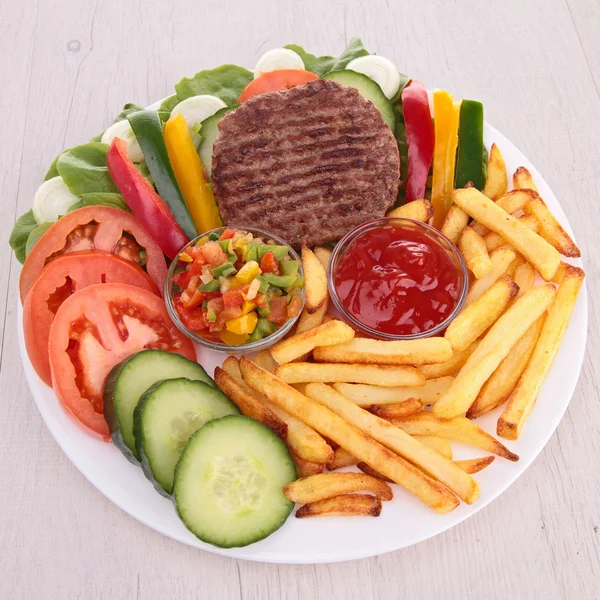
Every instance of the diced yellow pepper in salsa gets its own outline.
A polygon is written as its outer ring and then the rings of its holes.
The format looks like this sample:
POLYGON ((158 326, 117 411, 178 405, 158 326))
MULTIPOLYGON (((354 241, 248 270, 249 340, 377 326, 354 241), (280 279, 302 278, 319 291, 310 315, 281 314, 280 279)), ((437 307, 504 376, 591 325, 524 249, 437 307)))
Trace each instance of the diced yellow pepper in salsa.
POLYGON ((244 285, 248 284, 253 281, 255 277, 259 275, 261 271, 258 262, 251 260, 246 263, 238 272, 235 276, 233 283, 234 287, 240 287, 244 285))
POLYGON ((258 316, 256 312, 250 312, 234 319, 232 319, 226 322, 226 328, 229 332, 240 335, 250 335, 254 330, 258 321, 258 316))

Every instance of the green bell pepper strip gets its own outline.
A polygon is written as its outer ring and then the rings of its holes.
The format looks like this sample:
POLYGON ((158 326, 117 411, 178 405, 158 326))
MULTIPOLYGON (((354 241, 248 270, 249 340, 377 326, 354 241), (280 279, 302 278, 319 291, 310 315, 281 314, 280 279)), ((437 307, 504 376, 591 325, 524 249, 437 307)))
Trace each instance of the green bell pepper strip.
POLYGON ((191 239, 197 236, 197 232, 174 174, 169 158, 163 134, 161 122, 157 111, 141 110, 128 115, 127 117, 143 153, 146 162, 158 193, 168 206, 175 219, 187 236, 191 239))
POLYGON ((484 154, 483 133, 484 122, 483 115, 483 106, 481 102, 470 100, 463 100, 460 107, 457 161, 455 184, 455 188, 464 188, 470 181, 477 190, 483 190, 485 182, 482 158, 484 154))

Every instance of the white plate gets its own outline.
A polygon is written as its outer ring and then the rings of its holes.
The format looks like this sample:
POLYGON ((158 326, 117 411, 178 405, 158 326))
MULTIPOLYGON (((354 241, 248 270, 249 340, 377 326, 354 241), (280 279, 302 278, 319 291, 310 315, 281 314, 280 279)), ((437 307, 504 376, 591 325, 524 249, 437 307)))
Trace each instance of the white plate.
MULTIPOLYGON (((449 514, 439 515, 395 484, 393 501, 385 503, 380 518, 363 517, 296 520, 292 515, 282 528, 267 539, 245 548, 219 549, 201 542, 189 532, 178 518, 170 501, 156 493, 139 468, 128 462, 114 445, 105 443, 89 436, 62 408, 52 390, 36 376, 24 348, 21 306, 18 311, 19 343, 25 373, 32 393, 43 419, 60 446, 73 463, 90 482, 111 501, 135 518, 164 535, 198 548, 226 556, 271 563, 317 563, 342 561, 372 556, 406 547, 436 535, 458 524, 484 507, 512 484, 534 460, 555 430, 573 394, 582 364, 587 334, 587 294, 583 286, 574 313, 555 362, 534 409, 518 441, 505 444, 520 456, 520 461, 514 464, 498 457, 491 466, 476 476, 481 484, 481 498, 473 505, 462 504, 449 514)), ((571 232, 566 218, 555 196, 538 172, 516 147, 487 123, 483 134, 488 149, 494 141, 502 151, 509 174, 522 164, 530 170, 542 196, 562 224, 571 232)), ((201 349, 198 358, 210 374, 226 357, 222 354, 201 349)), ((476 421, 493 435, 501 408, 476 421)), ((483 456, 484 452, 453 444, 456 458, 483 456)))

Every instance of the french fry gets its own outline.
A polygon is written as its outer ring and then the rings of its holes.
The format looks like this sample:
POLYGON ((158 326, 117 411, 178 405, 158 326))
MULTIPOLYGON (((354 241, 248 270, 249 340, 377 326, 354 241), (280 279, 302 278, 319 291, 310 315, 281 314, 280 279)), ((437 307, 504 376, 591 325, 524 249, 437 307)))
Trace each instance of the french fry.
POLYGON ((364 473, 371 476, 386 482, 389 483, 394 483, 392 480, 378 472, 364 462, 360 462, 355 466, 364 473))
POLYGON ((515 273, 517 268, 526 262, 524 258, 519 254, 517 254, 503 275, 511 277, 514 280, 515 273))
POLYGON ((514 281, 519 286, 519 290, 514 300, 518 299, 532 288, 534 283, 536 271, 529 263, 525 262, 524 263, 516 267, 514 275, 514 281))
MULTIPOLYGON (((312 383, 307 386, 306 392, 307 396, 326 407, 374 439, 423 470, 427 474, 441 482, 463 500, 470 504, 477 500, 480 493, 479 486, 475 480, 467 476, 450 461, 434 450, 420 442, 388 422, 362 409, 332 388, 321 383, 312 383)), ((367 460, 361 460, 379 471, 380 467, 374 465, 367 460)))
POLYGON ((321 262, 310 249, 305 246, 301 250, 305 282, 306 311, 311 314, 320 309, 328 295, 327 284, 327 276, 326 271, 321 262))
POLYGON ((538 397, 543 384, 555 358, 560 344, 570 320, 580 289, 583 284, 585 273, 580 267, 570 266, 566 271, 558 288, 555 301, 550 308, 541 331, 539 338, 528 363, 507 406, 498 421, 497 432, 501 437, 514 440, 518 438, 527 419, 538 397))
POLYGON ((308 477, 323 472, 325 467, 325 463, 320 463, 308 461, 302 458, 298 455, 288 446, 289 451, 292 458, 295 464, 296 468, 296 472, 298 477, 308 477))
POLYGON ((432 337, 423 339, 400 341, 384 341, 365 338, 355 338, 337 345, 318 346, 314 349, 313 356, 318 362, 326 362, 401 365, 420 365, 443 362, 450 359, 452 355, 450 344, 443 337, 432 337))
POLYGON ((506 192, 508 184, 508 180, 505 162, 501 153, 494 142, 491 147, 488 160, 487 177, 483 192, 486 196, 492 200, 496 201, 506 192))
POLYGON ((424 365, 418 368, 427 379, 432 379, 455 375, 465 363, 468 358, 478 346, 479 342, 475 340, 469 347, 462 351, 456 352, 455 350, 450 360, 440 363, 428 365, 424 365))
POLYGON ((525 204, 538 196, 537 192, 531 189, 515 189, 508 192, 499 199, 496 203, 497 205, 508 213, 513 214, 523 209, 525 204))
POLYGON ((445 438, 437 436, 412 436, 416 439, 422 443, 428 446, 439 453, 443 456, 452 461, 452 450, 449 441, 445 438))
POLYGON ((572 258, 581 256, 580 250, 570 236, 560 224, 548 208, 544 201, 539 196, 524 205, 523 209, 526 214, 536 219, 539 223, 540 235, 563 255, 572 258))
POLYGON ((366 494, 349 494, 326 499, 300 507, 296 512, 296 518, 322 517, 325 516, 367 516, 378 517, 381 512, 381 501, 374 496, 366 494))
POLYGON ((420 401, 424 405, 435 403, 450 386, 454 378, 448 376, 426 380, 425 385, 414 387, 388 387, 346 383, 334 383, 332 387, 337 391, 363 408, 368 408, 374 405, 384 405, 395 404, 413 399, 420 401))
POLYGON ((218 367, 215 370, 214 380, 218 388, 230 398, 238 407, 243 414, 256 420, 262 423, 271 429, 281 439, 286 440, 288 428, 285 422, 258 399, 254 393, 251 393, 238 383, 222 369, 218 367))
POLYGON ((328 470, 333 471, 337 469, 345 467, 354 465, 358 463, 358 459, 352 455, 349 451, 345 449, 340 446, 340 447, 335 450, 333 459, 327 463, 328 470))
POLYGON ((323 318, 327 312, 329 304, 329 298, 327 297, 321 307, 315 312, 311 314, 305 309, 300 316, 296 330, 296 333, 301 333, 314 328, 322 324, 323 318))
POLYGON ((274 373, 277 366, 269 350, 261 350, 252 360, 262 368, 270 372, 274 373))
MULTIPOLYGON (((494 232, 490 232, 483 237, 485 246, 488 252, 491 252, 502 246, 506 245, 506 240, 498 234, 494 232)), ((523 215, 516 218, 521 222, 521 223, 536 233, 539 233, 540 225, 537 219, 531 215, 523 215)))
POLYGON ((510 307, 492 326, 451 384, 434 405, 433 410, 436 417, 446 419, 465 414, 476 398, 482 387, 517 342, 529 328, 548 308, 553 302, 556 292, 553 285, 547 284, 532 289, 510 307))
POLYGON ((458 240, 458 247, 462 254, 468 267, 473 273, 477 279, 482 278, 492 267, 492 265, 484 239, 480 236, 470 227, 466 226, 463 230, 458 240))
POLYGON ((464 417, 455 417, 451 419, 439 419, 429 411, 420 413, 401 419, 395 419, 390 421, 395 425, 410 435, 432 435, 442 437, 477 447, 507 459, 514 462, 518 461, 519 457, 472 421, 464 417))
POLYGON ((313 251, 318 260, 320 261, 326 271, 327 271, 332 255, 332 251, 326 248, 317 246, 313 251))
POLYGON ((419 412, 423 409, 422 403, 416 399, 412 398, 398 403, 384 405, 372 404, 369 408, 369 412, 385 419, 390 418, 399 418, 419 412))
POLYGON ((558 284, 562 281, 563 277, 567 270, 570 266, 569 264, 563 261, 561 261, 561 262, 554 277, 553 276, 552 282, 558 284))
POLYGON ((390 501, 393 497, 392 489, 385 482, 361 473, 349 472, 341 473, 323 473, 299 479, 284 486, 283 493, 288 499, 298 504, 308 504, 336 496, 358 492, 372 492, 380 501, 390 501))
POLYGON ((297 334, 274 345, 270 350, 271 355, 279 365, 291 362, 295 359, 305 354, 310 352, 317 346, 322 347, 326 347, 330 345, 340 345, 352 339, 355 333, 353 329, 341 321, 337 320, 333 320, 311 329, 297 334))
POLYGON ((516 253, 506 245, 494 251, 490 256, 492 267, 481 279, 475 280, 472 284, 465 301, 464 307, 467 307, 479 298, 497 281, 504 275, 511 264, 516 257, 516 253))
POLYGON ((560 262, 560 256, 557 250, 540 236, 532 231, 489 199, 474 188, 456 189, 452 194, 454 201, 473 218, 499 234, 534 266, 546 281, 550 281, 555 274, 560 262))
POLYGON ((293 362, 279 366, 275 374, 284 381, 289 384, 315 382, 347 382, 373 384, 390 387, 397 386, 415 386, 424 385, 426 378, 414 367, 407 366, 358 364, 293 362))
POLYGON ((472 221, 470 225, 471 228, 479 235, 483 237, 489 232, 489 229, 480 223, 476 222, 477 221, 472 221))
POLYGON ((472 474, 479 472, 484 469, 491 464, 495 460, 495 456, 487 456, 480 458, 454 461, 454 463, 462 469, 467 473, 472 474))
POLYGON ((454 351, 464 351, 480 337, 505 311, 518 291, 518 285, 508 276, 504 276, 489 288, 482 296, 462 310, 459 314, 451 323, 447 329, 444 336, 450 343, 454 351))
POLYGON ((365 462, 415 495, 438 512, 446 513, 457 507, 459 499, 443 485, 431 478, 414 466, 377 442, 349 423, 325 407, 298 392, 275 376, 263 370, 247 358, 241 357, 240 366, 245 381, 256 391, 260 392, 289 413, 301 419, 307 424, 345 448, 361 462, 365 462))
POLYGON ((483 386, 476 399, 467 412, 467 418, 475 419, 503 404, 511 395, 532 354, 538 339, 546 315, 542 314, 518 341, 508 355, 500 364, 483 386))
POLYGON ((447 214, 442 226, 441 233, 449 239, 455 244, 457 243, 463 231, 467 225, 470 217, 457 205, 453 205, 447 214))
POLYGON ((531 189, 538 193, 538 189, 532 178, 531 174, 527 168, 523 166, 518 167, 513 176, 513 187, 516 189, 531 189))
POLYGON ((433 206, 429 200, 425 199, 417 199, 392 210, 386 217, 406 218, 425 223, 428 223, 433 216, 433 206))

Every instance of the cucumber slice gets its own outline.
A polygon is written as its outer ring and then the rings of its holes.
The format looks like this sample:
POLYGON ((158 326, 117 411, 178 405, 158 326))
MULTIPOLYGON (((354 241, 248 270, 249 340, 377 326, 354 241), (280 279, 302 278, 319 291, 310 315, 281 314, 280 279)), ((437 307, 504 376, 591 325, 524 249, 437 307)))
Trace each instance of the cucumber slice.
POLYGON ((210 420, 229 415, 239 415, 239 410, 225 394, 203 382, 180 378, 158 382, 143 394, 135 409, 133 430, 137 452, 141 458, 141 464, 145 474, 159 492, 164 495, 169 495, 172 490, 175 467, 191 435, 210 420))
POLYGON ((185 377, 189 379, 202 381, 215 388, 215 385, 202 366, 179 355, 160 350, 145 350, 134 355, 113 368, 106 381, 104 395, 104 415, 110 429, 113 442, 132 463, 138 464, 140 458, 136 450, 133 432, 133 414, 140 398, 145 391, 157 382, 166 379, 185 377))
POLYGON ((201 130, 203 137, 202 141, 198 150, 202 164, 209 178, 211 177, 212 169, 212 162, 213 146, 219 132, 218 125, 219 120, 229 111, 237 107, 224 107, 213 115, 204 120, 201 125, 201 130))
POLYGON ((203 541, 224 548, 245 546, 265 538, 283 525, 295 505, 284 496, 282 488, 296 478, 295 466, 285 444, 269 429, 260 423, 244 416, 229 416, 209 422, 191 437, 176 467, 173 494, 177 512, 188 529, 203 541))
POLYGON ((373 103, 380 112, 385 123, 394 131, 395 123, 395 118, 391 102, 387 98, 377 83, 365 75, 351 70, 343 70, 339 71, 333 71, 323 76, 324 79, 330 79, 336 81, 342 85, 355 88, 362 96, 373 103))

